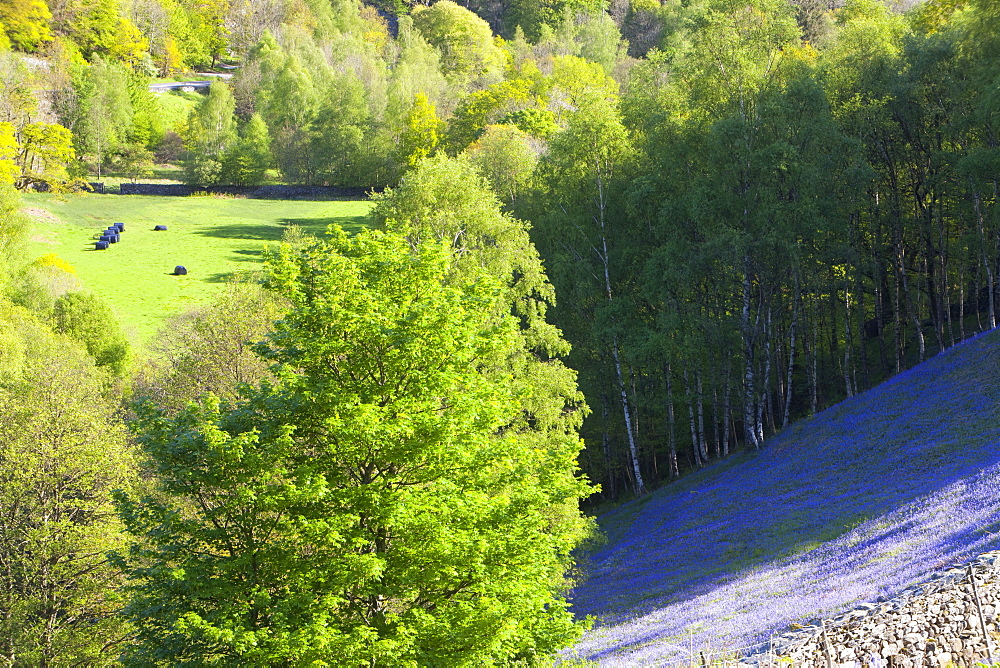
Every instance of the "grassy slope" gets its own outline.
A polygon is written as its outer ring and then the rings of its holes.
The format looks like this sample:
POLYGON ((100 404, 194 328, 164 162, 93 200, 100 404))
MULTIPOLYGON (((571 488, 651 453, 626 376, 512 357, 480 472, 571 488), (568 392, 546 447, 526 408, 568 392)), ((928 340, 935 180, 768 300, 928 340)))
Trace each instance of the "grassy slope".
POLYGON ((598 622, 575 649, 577 656, 610 664, 640 665, 688 657, 689 648, 739 648, 766 641, 770 633, 817 615, 828 615, 897 592, 906 585, 926 579, 943 566, 1000 545, 1000 332, 994 331, 962 344, 872 390, 799 423, 769 441, 761 452, 737 456, 599 518, 609 543, 588 557, 589 578, 573 592, 576 612, 595 616, 598 622))
POLYGON ((74 266, 84 287, 106 296, 137 345, 147 342, 166 318, 186 308, 209 301, 233 271, 256 268, 266 243, 278 241, 290 223, 319 235, 333 222, 352 232, 363 226, 370 204, 364 201, 273 201, 238 199, 123 196, 86 194, 61 197, 47 194, 32 194, 24 196, 25 205, 36 222, 30 251, 36 256, 53 252, 74 266), (105 251, 94 251, 93 236, 112 223, 121 221, 127 226, 120 243, 105 251), (175 265, 187 266, 189 276, 171 276, 175 265), (152 232, 155 224, 167 224, 168 232, 152 232))

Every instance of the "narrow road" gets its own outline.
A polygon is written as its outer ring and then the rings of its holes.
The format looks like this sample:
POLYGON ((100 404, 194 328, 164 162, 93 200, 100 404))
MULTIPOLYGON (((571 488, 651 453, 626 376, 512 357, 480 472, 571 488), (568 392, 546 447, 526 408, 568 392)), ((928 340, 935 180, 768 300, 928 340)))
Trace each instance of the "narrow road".
MULTIPOLYGON (((189 90, 204 89, 210 87, 211 81, 202 80, 198 81, 156 83, 148 85, 151 92, 164 92, 172 90, 184 89, 189 90)), ((196 73, 200 76, 209 76, 225 80, 231 79, 232 74, 226 73, 196 73)))
POLYGON ((188 89, 192 90, 197 89, 207 88, 211 85, 211 81, 190 81, 188 82, 175 82, 150 84, 148 89, 152 92, 163 92, 180 89, 188 89))

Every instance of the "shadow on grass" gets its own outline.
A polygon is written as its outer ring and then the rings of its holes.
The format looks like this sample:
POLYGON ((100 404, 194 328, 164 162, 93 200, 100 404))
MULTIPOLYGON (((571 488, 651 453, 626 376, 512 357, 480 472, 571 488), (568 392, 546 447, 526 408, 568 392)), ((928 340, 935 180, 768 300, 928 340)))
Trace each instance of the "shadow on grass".
POLYGON ((232 252, 238 257, 233 258, 233 260, 239 262, 250 262, 257 263, 262 262, 263 256, 263 250, 259 249, 255 250, 251 249, 237 249, 232 252))
POLYGON ((196 234, 203 236, 224 239, 241 239, 271 241, 280 241, 283 234, 283 228, 273 225, 245 223, 247 224, 229 224, 207 227, 197 231, 196 234))
POLYGON ((279 221, 284 225, 297 225, 310 234, 321 236, 325 234, 329 225, 336 224, 350 234, 355 234, 364 229, 368 228, 367 217, 363 216, 333 216, 321 218, 286 218, 279 221))

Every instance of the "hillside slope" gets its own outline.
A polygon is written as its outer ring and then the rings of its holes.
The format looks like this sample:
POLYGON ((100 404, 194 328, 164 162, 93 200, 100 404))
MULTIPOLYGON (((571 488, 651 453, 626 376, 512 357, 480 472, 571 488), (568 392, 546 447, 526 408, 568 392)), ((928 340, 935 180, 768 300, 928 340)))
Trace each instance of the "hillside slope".
POLYGON ((767 642, 771 633, 816 616, 827 615, 885 596, 930 576, 939 567, 1000 546, 1000 332, 995 330, 959 345, 869 391, 837 405, 769 440, 762 451, 734 457, 598 519, 609 540, 584 563, 588 576, 572 594, 576 612, 596 617, 595 626, 572 651, 574 656, 613 665, 647 665, 690 657, 691 648, 736 649, 767 642))

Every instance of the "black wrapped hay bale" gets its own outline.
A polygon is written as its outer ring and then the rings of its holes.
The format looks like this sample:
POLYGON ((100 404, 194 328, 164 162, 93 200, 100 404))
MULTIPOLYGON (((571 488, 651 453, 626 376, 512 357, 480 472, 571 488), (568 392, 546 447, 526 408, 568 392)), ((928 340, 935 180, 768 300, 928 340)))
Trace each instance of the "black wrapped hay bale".
POLYGON ((176 266, 174 271, 174 275, 179 276, 187 275, 187 269, 183 266, 180 265, 176 266))
POLYGON ((167 227, 164 225, 157 225, 154 227, 154 231, 167 231, 167 227))
POLYGON ((110 243, 118 243, 119 239, 118 235, 108 235, 110 243))
POLYGON ((103 235, 99 238, 99 242, 107 243, 111 243, 111 236, 109 235, 103 235))
POLYGON ((119 232, 119 233, 124 231, 125 227, 124 223, 120 222, 118 222, 113 225, 119 232))
POLYGON ((103 250, 107 249, 109 245, 108 242, 104 241, 99 241, 95 242, 95 250, 103 250))

